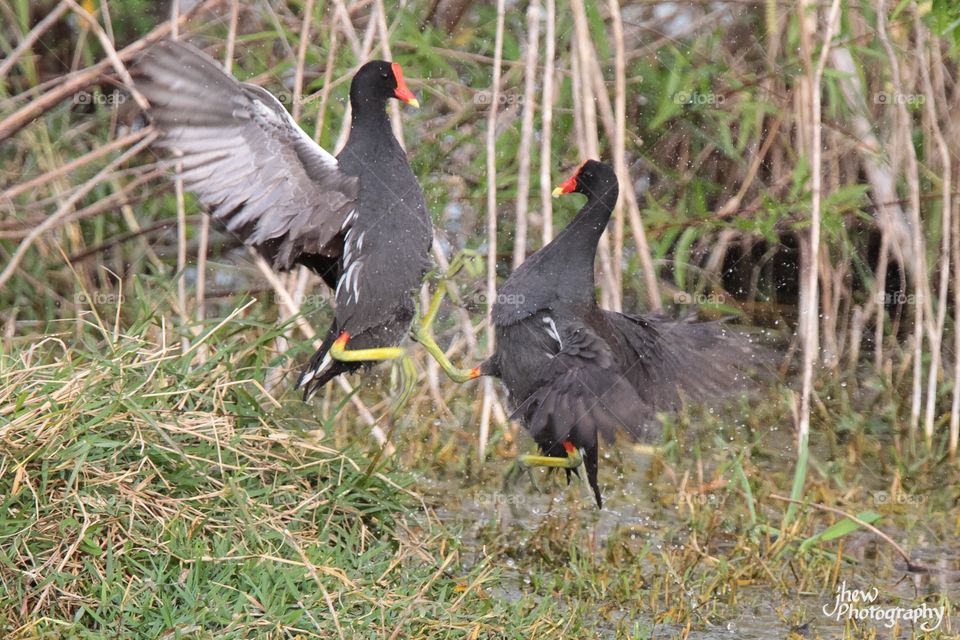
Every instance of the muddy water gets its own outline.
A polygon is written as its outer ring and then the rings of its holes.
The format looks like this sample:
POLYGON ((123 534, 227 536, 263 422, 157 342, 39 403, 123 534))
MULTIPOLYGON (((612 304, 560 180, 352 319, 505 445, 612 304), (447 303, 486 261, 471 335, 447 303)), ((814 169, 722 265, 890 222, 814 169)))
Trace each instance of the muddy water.
MULTIPOLYGON (((610 535, 637 540, 637 549, 647 545, 656 559, 664 545, 682 543, 689 511, 669 505, 647 479, 650 459, 646 454, 627 451, 601 465, 605 502, 604 509, 597 511, 585 482, 575 479, 568 488, 559 477, 533 476, 540 491, 532 490, 530 478, 523 477, 507 487, 494 476, 481 483, 469 484, 456 480, 441 484, 424 477, 416 484, 440 519, 463 533, 463 544, 478 562, 484 552, 483 541, 490 539, 491 532, 508 538, 521 555, 525 546, 537 543, 534 537, 554 523, 578 518, 580 527, 597 546, 594 552, 602 551, 610 535)), ((922 601, 939 605, 942 598, 960 604, 960 538, 941 539, 920 522, 908 532, 891 526, 892 518, 884 518, 877 525, 908 551, 915 561, 931 569, 926 572, 908 572, 903 561, 889 547, 870 532, 858 532, 844 538, 844 566, 839 575, 848 591, 864 591, 869 598, 876 591, 874 603, 879 608, 911 607, 922 601)), ((698 625, 686 637, 705 640, 738 639, 869 637, 868 630, 877 628, 877 638, 960 637, 960 613, 941 623, 938 630, 925 635, 906 621, 895 636, 882 622, 863 622, 860 630, 844 637, 844 621, 830 615, 836 608, 836 593, 781 593, 769 585, 739 587, 736 607, 724 606, 723 623, 698 625)), ((623 637, 624 629, 639 629, 640 637, 672 638, 683 631, 673 625, 657 624, 643 611, 621 609, 598 616, 595 626, 599 637, 623 637)), ((499 563, 502 579, 493 596, 514 601, 531 594, 530 581, 509 556, 499 563)), ((644 575, 657 576, 666 570, 663 561, 645 561, 644 575)), ((835 552, 837 543, 830 543, 824 548, 835 552)), ((718 549, 716 555, 722 557, 725 550, 718 549)))

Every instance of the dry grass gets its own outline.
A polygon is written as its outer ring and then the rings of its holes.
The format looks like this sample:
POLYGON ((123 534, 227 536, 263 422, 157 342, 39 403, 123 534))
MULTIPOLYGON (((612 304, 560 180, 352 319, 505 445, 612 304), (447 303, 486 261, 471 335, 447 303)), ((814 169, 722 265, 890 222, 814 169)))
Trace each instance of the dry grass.
MULTIPOLYGON (((458 543, 439 529, 421 499, 391 478, 327 445, 326 425, 284 409, 291 398, 270 396, 259 381, 280 356, 271 347, 276 332, 263 332, 255 342, 248 339, 264 327, 248 317, 205 335, 209 353, 201 363, 194 349, 184 352, 165 318, 145 317, 117 332, 87 312, 81 345, 67 345, 67 332, 13 350, 0 362, 0 448, 0 490, 6 515, 0 526, 1 627, 16 636, 73 634, 92 627, 116 637, 244 637, 249 635, 330 637, 338 631, 407 637, 429 617, 432 634, 440 636, 473 628, 477 609, 459 604, 491 577, 488 567, 463 568, 458 543)), ((494 629, 505 624, 504 611, 493 611, 483 626, 494 629)))

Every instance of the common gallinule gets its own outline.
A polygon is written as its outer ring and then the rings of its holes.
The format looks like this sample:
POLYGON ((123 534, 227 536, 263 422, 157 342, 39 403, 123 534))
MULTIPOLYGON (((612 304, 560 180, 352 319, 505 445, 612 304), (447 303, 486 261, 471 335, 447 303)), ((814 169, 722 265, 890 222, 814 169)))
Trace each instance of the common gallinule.
MULTIPOLYGON (((399 64, 377 60, 366 63, 357 72, 350 87, 351 131, 345 146, 335 158, 306 135, 275 97, 261 87, 237 81, 204 52, 182 42, 166 41, 151 47, 135 68, 136 86, 151 103, 150 120, 161 135, 157 144, 178 152, 184 183, 225 227, 258 251, 279 271, 305 264, 335 290, 336 312, 320 348, 303 369, 298 382, 307 400, 333 377, 382 360, 402 357, 403 349, 397 346, 411 326, 416 310, 414 295, 428 268, 433 229, 420 187, 392 130, 385 109, 388 98, 419 106, 405 82, 399 64)), ((440 351, 428 336, 423 338, 432 354, 440 351)), ((456 374, 447 361, 443 367, 456 374)))
POLYGON ((511 275, 499 293, 491 315, 496 331, 496 352, 480 366, 481 374, 499 377, 509 392, 513 414, 529 431, 544 455, 520 456, 523 464, 566 468, 568 475, 583 462, 599 508, 603 506, 598 481, 598 433, 609 443, 620 430, 633 440, 645 435, 657 411, 677 409, 684 397, 700 401, 743 385, 751 357, 750 345, 741 337, 713 323, 700 323, 617 313, 599 308, 595 297, 594 264, 597 246, 618 198, 618 181, 611 167, 590 159, 569 179, 554 191, 554 196, 576 192, 586 195, 587 201, 571 223, 548 244, 532 255, 511 275))

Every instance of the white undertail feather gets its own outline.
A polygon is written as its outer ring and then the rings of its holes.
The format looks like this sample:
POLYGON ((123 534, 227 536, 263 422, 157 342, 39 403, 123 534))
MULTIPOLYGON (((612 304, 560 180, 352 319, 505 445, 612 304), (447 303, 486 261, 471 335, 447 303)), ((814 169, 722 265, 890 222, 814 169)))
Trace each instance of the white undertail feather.
POLYGON ((297 388, 303 387, 319 375, 329 366, 332 361, 332 358, 328 352, 318 367, 304 373, 298 383, 297 388))

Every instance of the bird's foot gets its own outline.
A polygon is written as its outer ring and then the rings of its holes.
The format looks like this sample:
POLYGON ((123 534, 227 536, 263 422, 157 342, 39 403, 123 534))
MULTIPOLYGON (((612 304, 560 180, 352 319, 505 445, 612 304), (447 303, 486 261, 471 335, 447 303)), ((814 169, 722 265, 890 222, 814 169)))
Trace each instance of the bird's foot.
POLYGON ((525 464, 518 457, 510 466, 503 480, 503 487, 504 493, 512 491, 513 487, 520 477, 525 475, 529 480, 530 484, 538 493, 542 493, 536 482, 533 472, 533 468, 525 464))
POLYGON ((455 254, 449 264, 445 273, 440 273, 436 270, 427 275, 432 279, 437 279, 445 281, 451 280, 462 270, 467 267, 469 273, 478 272, 482 264, 481 257, 475 250, 463 249, 455 254))
POLYGON ((445 293, 445 283, 441 281, 438 285, 427 311, 419 321, 415 320, 414 327, 412 331, 412 339, 421 344, 450 378, 456 382, 461 383, 468 381, 480 376, 480 370, 478 366, 471 369, 462 369, 454 366, 450 361, 443 350, 436 342, 431 333, 431 328, 445 293))
POLYGON ((399 362, 394 370, 397 381, 397 391, 395 398, 391 404, 391 415, 397 415, 400 411, 407 404, 415 392, 418 375, 415 365, 409 355, 404 354, 397 362, 399 362))
POLYGON ((476 378, 481 375, 479 366, 471 369, 462 369, 455 366, 451 363, 442 349, 435 341, 430 333, 422 328, 418 328, 413 335, 413 339, 420 343, 439 365, 449 378, 458 383, 462 383, 476 378))

